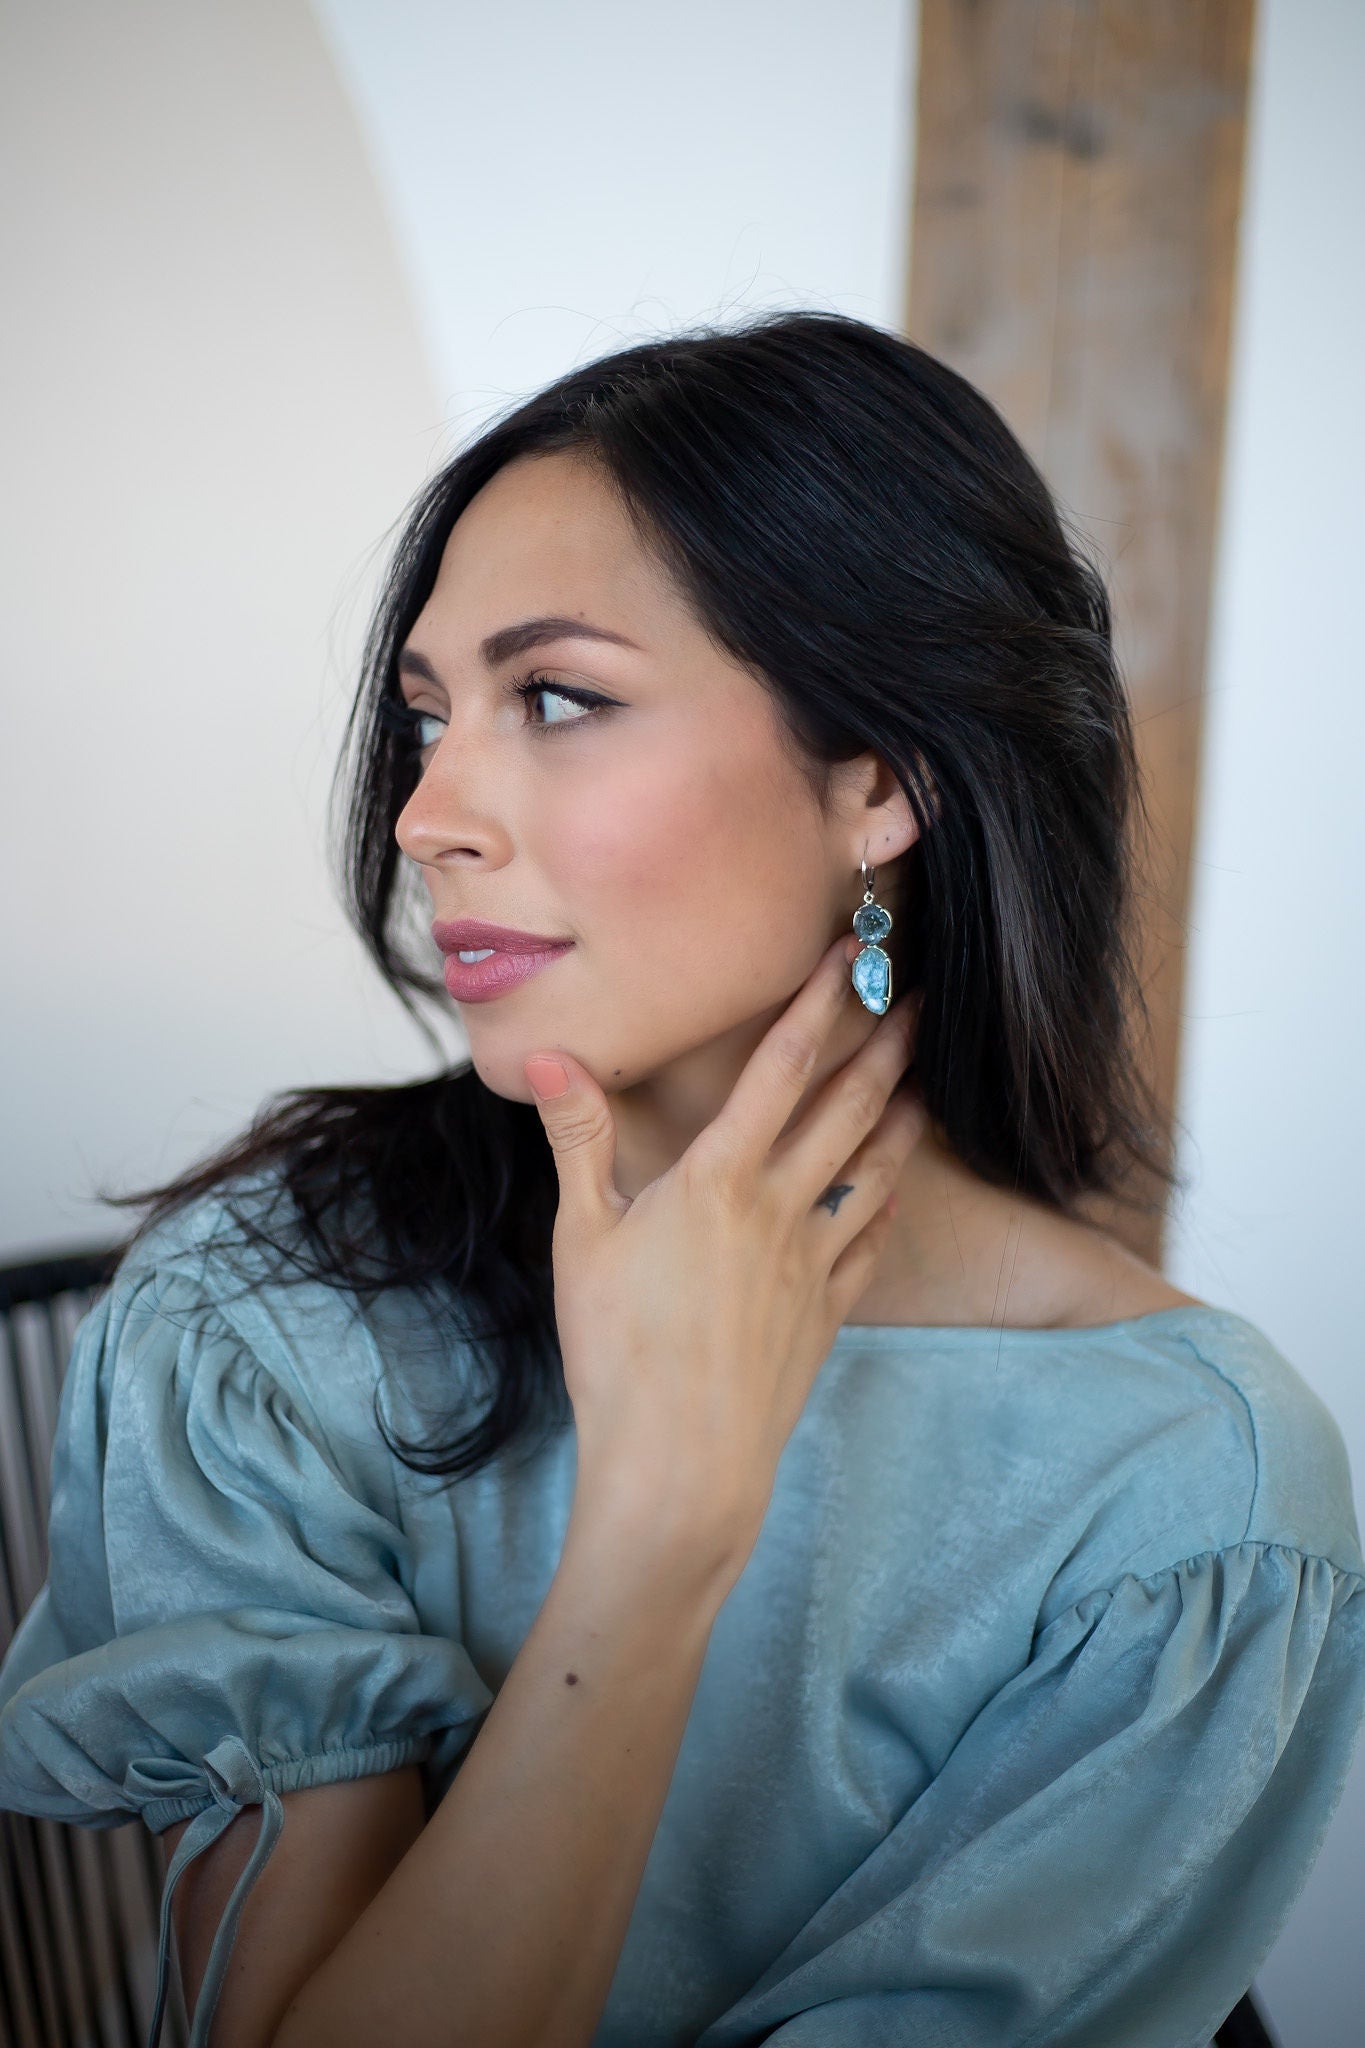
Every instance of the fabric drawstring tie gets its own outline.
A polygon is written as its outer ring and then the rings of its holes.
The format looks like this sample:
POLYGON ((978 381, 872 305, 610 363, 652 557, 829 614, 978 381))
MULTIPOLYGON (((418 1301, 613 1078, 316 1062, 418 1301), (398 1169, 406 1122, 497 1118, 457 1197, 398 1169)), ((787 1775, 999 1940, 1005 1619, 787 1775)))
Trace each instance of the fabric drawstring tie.
POLYGON ((158 2048, 168 1988, 172 1897, 180 1876, 191 1861, 220 1836, 244 1805, 262 1804, 262 1820, 255 1846, 230 1896, 213 1939, 189 2037, 188 2048, 208 2048, 209 2030, 245 1897, 280 1836, 284 1816, 281 1795, 265 1787, 260 1770, 239 1737, 232 1735, 223 1738, 203 1759, 215 1803, 193 1817, 168 1867, 161 1904, 156 1999, 145 2048, 158 2048))

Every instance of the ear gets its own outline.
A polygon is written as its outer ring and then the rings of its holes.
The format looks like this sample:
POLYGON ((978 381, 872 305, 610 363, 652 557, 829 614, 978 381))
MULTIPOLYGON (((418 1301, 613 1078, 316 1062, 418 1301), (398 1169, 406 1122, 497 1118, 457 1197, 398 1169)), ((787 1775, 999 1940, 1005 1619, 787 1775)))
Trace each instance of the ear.
POLYGON ((928 796, 935 824, 940 820, 942 807, 940 794, 936 784, 925 763, 921 754, 916 750, 914 757, 916 770, 924 793, 928 796))
MULTIPOLYGON (((900 782, 885 760, 869 752, 835 769, 838 815, 850 830, 851 864, 856 870, 864 856, 871 867, 886 867, 918 841, 921 829, 900 782)), ((918 752, 915 757, 917 774, 936 821, 942 809, 938 791, 918 752)))

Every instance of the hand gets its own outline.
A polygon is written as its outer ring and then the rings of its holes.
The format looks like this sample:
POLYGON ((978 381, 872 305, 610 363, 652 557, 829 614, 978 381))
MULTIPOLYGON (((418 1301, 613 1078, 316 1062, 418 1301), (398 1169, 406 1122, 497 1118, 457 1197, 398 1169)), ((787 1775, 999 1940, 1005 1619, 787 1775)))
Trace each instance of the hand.
POLYGON ((578 1444, 578 1488, 628 1503, 635 1522, 678 1541, 719 1544, 719 1558, 741 1570, 764 1520, 781 1454, 840 1325, 869 1283, 890 1226, 886 1200, 928 1117, 918 1093, 891 1095, 911 1056, 921 999, 902 997, 882 1019, 866 1013, 868 1036, 792 1122, 830 1032, 851 1001, 847 937, 833 945, 749 1058, 724 1106, 672 1167, 629 1200, 614 1185, 615 1127, 606 1095, 581 1063, 556 1047, 552 1056, 570 1077, 567 1091, 537 1103, 556 1159, 560 1196, 553 1236, 554 1309, 578 1444))

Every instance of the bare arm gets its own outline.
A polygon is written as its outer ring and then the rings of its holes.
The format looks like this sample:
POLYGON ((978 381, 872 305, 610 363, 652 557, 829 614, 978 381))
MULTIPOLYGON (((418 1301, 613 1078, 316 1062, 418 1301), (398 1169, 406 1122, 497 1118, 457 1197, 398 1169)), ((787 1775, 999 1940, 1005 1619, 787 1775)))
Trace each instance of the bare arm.
POLYGON ((715 1618, 742 1564, 742 1555, 660 1540, 641 1517, 590 1513, 575 1503, 559 1567, 535 1622, 440 1806, 383 1887, 287 2010, 274 2037, 278 2048, 525 2048, 586 2048, 601 2017, 672 1775, 715 1618))

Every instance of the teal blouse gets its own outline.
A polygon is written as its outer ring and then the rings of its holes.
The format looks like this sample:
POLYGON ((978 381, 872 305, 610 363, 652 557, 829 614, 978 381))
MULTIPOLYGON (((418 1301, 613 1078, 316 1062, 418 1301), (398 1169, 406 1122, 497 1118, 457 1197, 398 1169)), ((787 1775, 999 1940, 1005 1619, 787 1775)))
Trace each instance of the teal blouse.
MULTIPOLYGON (((842 1327, 787 1444, 757 1545, 717 1621, 594 2048, 1203 2048, 1269 1952, 1323 1840, 1365 1711, 1365 1574, 1343 1442, 1330 1413, 1271 1342, 1236 1312, 1176 1307, 1095 1328, 842 1327)), ((461 1392, 468 1355, 404 1290, 360 1299, 223 1250, 212 1196, 165 1223, 129 1256, 78 1327, 62 1393, 52 1469, 49 1576, 0 1664, 0 1807, 94 1827, 193 1820, 171 1864, 162 1900, 155 2048, 168 1984, 170 1901, 180 1874, 246 1804, 261 1807, 257 1842, 217 1928, 191 2039, 203 2048, 243 1903, 283 1827, 281 1793, 418 1763, 434 1811, 531 1626, 557 1567, 575 1484, 573 1425, 534 1452, 453 1483, 412 1473, 386 1448, 375 1421, 418 1441, 461 1392)))

